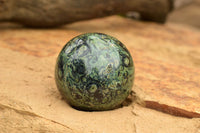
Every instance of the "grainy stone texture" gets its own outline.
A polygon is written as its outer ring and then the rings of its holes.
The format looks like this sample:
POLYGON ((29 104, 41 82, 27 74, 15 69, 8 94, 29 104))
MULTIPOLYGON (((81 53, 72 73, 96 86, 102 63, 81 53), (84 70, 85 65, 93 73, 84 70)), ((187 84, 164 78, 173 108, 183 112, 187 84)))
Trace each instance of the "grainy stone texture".
POLYGON ((73 107, 84 110, 107 110, 115 108, 118 106, 127 98, 131 91, 133 85, 134 73, 134 66, 132 58, 129 52, 125 46, 117 39, 105 34, 99 33, 86 33, 78 36, 69 41, 64 47, 61 51, 58 57, 56 65, 55 76, 57 86, 59 90, 63 96, 73 107))
POLYGON ((65 125, 38 115, 32 112, 31 107, 23 103, 16 100, 11 99, 8 97, 0 96, 0 101, 1 99, 0 106, 0 132, 3 133, 8 133, 13 132, 17 133, 28 132, 40 133, 45 132, 52 132, 61 133, 65 132, 70 133, 75 133, 76 131, 65 125))
POLYGON ((34 132, 63 132, 61 131, 71 132, 90 133, 94 132, 99 133, 103 132, 108 133, 112 132, 117 133, 156 133, 154 132, 165 133, 173 132, 180 133, 200 133, 200 118, 194 118, 191 119, 172 116, 175 115, 191 117, 199 117, 199 84, 200 48, 199 43, 200 33, 196 30, 172 24, 160 25, 152 23, 143 23, 122 18, 115 16, 107 18, 78 23, 55 29, 26 29, 19 26, 10 26, 7 24, 1 25, 0 35, 0 127, 0 131, 11 132, 17 132, 17 129, 26 132, 33 132, 33 129, 41 129, 34 132), (56 59, 63 45, 75 36, 87 32, 103 32, 111 35, 117 38, 124 44, 130 52, 134 60, 136 71, 135 85, 132 89, 141 100, 150 102, 147 107, 157 109, 154 110, 145 108, 137 104, 131 103, 127 106, 110 111, 96 112, 89 112, 79 111, 70 107, 64 100, 62 100, 55 83, 54 74, 56 59), (163 113, 155 110, 162 110, 168 113, 163 113), (35 114, 30 117, 24 114, 35 114), (17 113, 20 109, 22 113, 17 113), (22 123, 27 121, 30 123, 22 123), (7 121, 9 126, 6 126, 7 121))

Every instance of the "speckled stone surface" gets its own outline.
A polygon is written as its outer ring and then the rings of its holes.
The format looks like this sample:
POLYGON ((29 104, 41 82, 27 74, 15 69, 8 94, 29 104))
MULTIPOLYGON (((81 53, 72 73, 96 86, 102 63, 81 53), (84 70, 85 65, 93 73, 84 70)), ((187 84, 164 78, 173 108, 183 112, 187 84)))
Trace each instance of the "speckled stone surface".
POLYGON ((60 92, 70 105, 78 109, 83 110, 109 110, 114 108, 122 103, 130 93, 133 84, 134 76, 134 66, 132 58, 130 54, 124 45, 119 41, 111 36, 100 33, 88 33, 77 36, 67 43, 61 51, 57 59, 56 67, 55 72, 55 77, 57 86, 60 92))

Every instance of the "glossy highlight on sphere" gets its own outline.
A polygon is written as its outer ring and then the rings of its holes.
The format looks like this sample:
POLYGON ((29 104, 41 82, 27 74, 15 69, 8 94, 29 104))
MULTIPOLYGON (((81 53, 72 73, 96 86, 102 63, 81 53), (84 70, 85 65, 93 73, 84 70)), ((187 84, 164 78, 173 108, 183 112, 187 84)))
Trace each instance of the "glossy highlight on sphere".
POLYGON ((69 104, 74 107, 81 110, 109 110, 114 108, 122 103, 127 97, 130 93, 133 84, 134 76, 134 66, 132 58, 129 52, 123 44, 115 38, 105 34, 99 33, 87 33, 78 36, 69 41, 64 47, 61 51, 57 59, 55 74, 56 83, 59 91, 69 104))

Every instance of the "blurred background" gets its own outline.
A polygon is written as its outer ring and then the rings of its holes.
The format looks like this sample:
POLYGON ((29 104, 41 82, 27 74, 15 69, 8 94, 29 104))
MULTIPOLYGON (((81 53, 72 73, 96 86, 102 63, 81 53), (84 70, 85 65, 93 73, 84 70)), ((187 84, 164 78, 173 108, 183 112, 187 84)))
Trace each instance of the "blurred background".
POLYGON ((30 1, 20 0, 16 1, 12 0, 7 1, 5 0, 0 0, 0 22, 14 22, 28 27, 43 28, 55 27, 83 20, 86 20, 103 17, 114 15, 118 15, 144 21, 151 21, 159 23, 171 23, 183 24, 189 26, 194 27, 199 29, 200 25, 200 0, 151 0, 153 1, 145 0, 109 0, 105 1, 99 0, 84 0, 80 1, 66 0, 52 1, 42 0, 30 1))
POLYGON ((179 24, 183 24, 189 26, 199 29, 200 29, 200 0, 186 1, 182 6, 181 2, 185 0, 179 0, 178 2, 177 0, 176 6, 176 10, 175 10, 169 14, 167 21, 167 22, 171 22, 179 24))

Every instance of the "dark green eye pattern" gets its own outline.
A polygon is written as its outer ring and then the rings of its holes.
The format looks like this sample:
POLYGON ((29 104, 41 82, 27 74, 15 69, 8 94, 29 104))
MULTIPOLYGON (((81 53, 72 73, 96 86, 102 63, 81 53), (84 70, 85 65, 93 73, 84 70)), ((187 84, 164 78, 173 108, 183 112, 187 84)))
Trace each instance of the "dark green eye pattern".
POLYGON ((122 103, 130 93, 133 84, 134 76, 134 66, 132 58, 130 54, 124 45, 119 41, 113 37, 105 34, 99 33, 87 33, 78 36, 69 41, 64 47, 58 56, 56 65, 55 74, 56 83, 59 91, 69 104, 75 108, 82 110, 97 110, 109 110, 114 108, 122 103))

